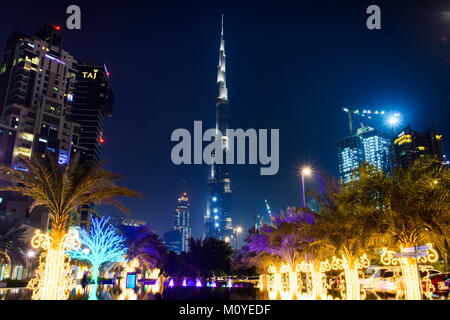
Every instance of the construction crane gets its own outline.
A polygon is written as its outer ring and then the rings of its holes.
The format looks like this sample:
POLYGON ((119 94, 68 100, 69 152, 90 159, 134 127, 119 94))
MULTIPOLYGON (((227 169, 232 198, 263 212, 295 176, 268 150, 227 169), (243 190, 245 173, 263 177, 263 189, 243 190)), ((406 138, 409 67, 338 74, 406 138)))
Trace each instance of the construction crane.
POLYGON ((392 126, 394 134, 400 121, 400 113, 395 113, 389 114, 382 110, 371 110, 367 109, 361 110, 356 109, 356 110, 349 107, 344 107, 342 110, 348 114, 348 122, 350 135, 353 135, 353 117, 354 115, 369 119, 371 119, 375 116, 388 117, 387 120, 388 124, 392 126))
POLYGON ((269 219, 272 215, 271 209, 270 207, 267 200, 265 198, 264 200, 265 204, 267 212, 268 212, 269 216, 269 219))
POLYGON ((256 214, 256 210, 254 210, 254 221, 255 229, 259 229, 262 225, 265 222, 269 224, 273 223, 272 222, 272 214, 271 209, 266 199, 264 199, 266 210, 268 214, 268 221, 265 221, 264 216, 259 214, 256 214))

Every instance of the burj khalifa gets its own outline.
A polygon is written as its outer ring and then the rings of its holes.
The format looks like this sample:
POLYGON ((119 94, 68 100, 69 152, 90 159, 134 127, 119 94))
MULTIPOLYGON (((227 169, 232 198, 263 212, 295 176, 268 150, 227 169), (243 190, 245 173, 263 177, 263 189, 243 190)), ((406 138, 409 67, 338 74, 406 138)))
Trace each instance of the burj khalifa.
MULTIPOLYGON (((204 237, 210 237, 229 242, 235 241, 235 236, 233 232, 231 213, 231 202, 232 198, 231 183, 231 178, 228 165, 226 163, 218 164, 213 163, 211 167, 210 175, 208 181, 208 192, 206 213, 204 217, 205 232, 204 237)), ((228 92, 226 84, 226 63, 225 46, 223 24, 223 14, 222 16, 221 35, 220 39, 219 60, 217 74, 218 94, 216 104, 216 130, 220 130, 221 136, 217 135, 216 139, 222 139, 222 144, 223 159, 226 159, 226 155, 228 151, 228 138, 225 131, 229 128, 229 109, 228 92)))

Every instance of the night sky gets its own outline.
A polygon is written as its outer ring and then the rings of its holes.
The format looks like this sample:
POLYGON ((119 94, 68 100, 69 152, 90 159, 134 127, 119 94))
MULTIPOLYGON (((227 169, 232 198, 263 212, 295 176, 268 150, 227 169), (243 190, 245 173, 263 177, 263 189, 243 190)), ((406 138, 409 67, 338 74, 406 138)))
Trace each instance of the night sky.
MULTIPOLYGON (((65 49, 78 59, 86 58, 107 63, 116 97, 113 117, 105 122, 103 157, 110 160, 106 167, 127 177, 122 184, 143 193, 144 199, 124 199, 134 217, 146 220, 160 235, 170 229, 177 198, 184 178, 191 200, 192 235, 199 238, 203 232, 203 217, 206 207, 207 180, 209 169, 206 165, 175 166, 170 161, 170 151, 175 144, 169 140, 172 130, 185 127, 192 132, 194 120, 202 120, 205 128, 214 127, 217 90, 216 79, 221 14, 225 14, 225 35, 231 128, 280 128, 280 170, 276 176, 259 176, 259 166, 232 166, 233 223, 249 228, 253 220, 253 209, 262 212, 266 198, 276 213, 290 205, 299 205, 301 192, 298 168, 305 163, 317 170, 337 176, 338 163, 336 142, 348 134, 346 114, 340 110, 347 105, 362 109, 379 109, 402 113, 402 125, 411 124, 415 129, 424 130, 432 126, 444 134, 446 151, 450 152, 449 70, 450 62, 450 2, 422 1, 351 1, 347 0, 267 1, 127 1, 120 2, 92 1, 43 1, 35 2, 3 1, 0 16, 0 52, 4 51, 5 38, 14 30, 31 33, 47 22, 65 26, 67 5, 78 4, 82 12, 82 29, 75 31, 65 30, 65 49), (382 14, 382 29, 373 31, 366 29, 366 7, 371 4, 380 5, 382 14)), ((364 123, 391 132, 383 119, 364 123)), ((102 214, 118 214, 115 209, 102 207, 102 214)), ((359 126, 360 119, 355 119, 354 127, 359 126)))

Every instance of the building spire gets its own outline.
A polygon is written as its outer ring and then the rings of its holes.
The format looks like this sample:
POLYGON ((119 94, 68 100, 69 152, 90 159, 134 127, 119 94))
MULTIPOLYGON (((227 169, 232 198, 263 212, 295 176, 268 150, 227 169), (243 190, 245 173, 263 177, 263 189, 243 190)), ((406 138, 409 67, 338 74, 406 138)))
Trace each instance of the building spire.
POLYGON ((219 92, 218 99, 222 101, 228 101, 228 94, 226 86, 226 66, 225 45, 223 27, 223 15, 222 13, 221 34, 220 46, 219 55, 219 62, 218 67, 217 82, 219 86, 219 92))

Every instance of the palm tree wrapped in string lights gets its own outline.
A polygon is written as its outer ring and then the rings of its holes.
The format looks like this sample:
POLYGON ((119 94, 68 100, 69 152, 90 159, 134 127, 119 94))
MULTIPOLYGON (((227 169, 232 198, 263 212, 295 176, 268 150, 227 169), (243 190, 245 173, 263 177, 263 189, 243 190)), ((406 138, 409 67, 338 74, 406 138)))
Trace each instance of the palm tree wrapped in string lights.
POLYGON ((122 203, 115 199, 116 196, 138 196, 138 193, 115 184, 115 182, 123 177, 102 168, 102 162, 98 163, 81 164, 76 156, 68 165, 58 165, 56 158, 43 159, 33 158, 29 159, 25 158, 21 159, 26 166, 26 171, 18 170, 6 167, 0 167, 1 178, 9 182, 8 186, 0 188, 0 191, 10 191, 17 192, 33 200, 30 208, 30 212, 37 207, 44 207, 49 210, 50 233, 42 233, 38 230, 32 240, 32 247, 44 249, 40 257, 38 270, 35 277, 29 282, 28 287, 33 290, 33 299, 42 300, 63 300, 68 299, 70 289, 74 287, 75 282, 70 276, 70 259, 65 250, 79 250, 80 244, 75 232, 69 228, 70 216, 85 204, 107 204, 115 206, 125 212, 129 211, 122 203))

